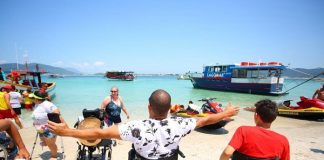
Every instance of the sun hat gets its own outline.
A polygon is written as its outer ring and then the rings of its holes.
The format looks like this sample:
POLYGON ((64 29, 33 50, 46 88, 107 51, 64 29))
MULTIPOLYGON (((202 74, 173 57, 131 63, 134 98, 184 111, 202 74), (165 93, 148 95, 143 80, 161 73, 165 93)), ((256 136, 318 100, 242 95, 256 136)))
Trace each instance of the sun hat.
POLYGON ((29 98, 33 98, 41 100, 47 99, 45 98, 49 95, 45 92, 35 91, 34 93, 30 94, 29 93, 29 98))
MULTIPOLYGON (((91 117, 87 117, 89 118, 86 118, 80 122, 77 128, 78 129, 82 130, 83 129, 89 129, 96 128, 100 128, 100 120, 97 118, 91 117)), ((83 145, 90 146, 95 146, 102 141, 101 140, 101 139, 92 140, 88 140, 80 139, 79 140, 83 145)))

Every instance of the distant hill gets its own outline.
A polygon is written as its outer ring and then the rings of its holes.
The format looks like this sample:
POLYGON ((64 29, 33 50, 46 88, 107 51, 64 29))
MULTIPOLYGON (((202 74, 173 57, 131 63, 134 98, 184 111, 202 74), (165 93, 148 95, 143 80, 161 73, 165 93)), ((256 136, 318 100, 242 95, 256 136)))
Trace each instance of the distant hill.
MULTIPOLYGON (((283 71, 283 76, 285 76, 295 78, 310 78, 312 74, 313 77, 314 76, 324 72, 324 68, 307 69, 301 68, 297 68, 289 69, 289 68, 283 71), (310 75, 303 74, 306 73, 310 75)), ((323 78, 324 76, 322 75, 320 76, 318 76, 323 78)))
MULTIPOLYGON (((41 71, 43 70, 49 73, 65 75, 77 75, 81 73, 77 71, 73 71, 58 67, 54 67, 49 65, 42 64, 38 64, 40 72, 41 71)), ((17 64, 15 63, 7 63, 5 64, 0 64, 0 66, 4 72, 8 73, 9 72, 12 70, 16 70, 17 68, 17 64)), ((36 63, 31 63, 29 64, 28 65, 28 69, 31 71, 35 71, 36 69, 36 63)), ((25 65, 21 64, 18 64, 19 69, 25 69, 25 65)))

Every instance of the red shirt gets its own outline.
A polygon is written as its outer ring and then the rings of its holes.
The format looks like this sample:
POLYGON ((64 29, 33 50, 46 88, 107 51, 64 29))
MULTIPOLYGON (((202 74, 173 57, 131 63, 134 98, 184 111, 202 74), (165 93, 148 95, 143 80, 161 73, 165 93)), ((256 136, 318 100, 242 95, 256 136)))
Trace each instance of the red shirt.
POLYGON ((255 126, 242 126, 237 129, 232 138, 229 144, 231 146, 236 150, 243 154, 253 157, 258 158, 265 158, 278 157, 282 160, 289 160, 290 158, 290 152, 289 145, 288 141, 286 137, 277 133, 276 132, 259 127, 255 126))

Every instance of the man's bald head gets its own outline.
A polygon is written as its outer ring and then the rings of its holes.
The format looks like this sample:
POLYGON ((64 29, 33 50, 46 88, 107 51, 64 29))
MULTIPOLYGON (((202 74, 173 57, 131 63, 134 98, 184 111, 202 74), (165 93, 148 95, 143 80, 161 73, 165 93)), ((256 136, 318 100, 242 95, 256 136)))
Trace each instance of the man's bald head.
POLYGON ((157 89, 159 90, 154 91, 151 95, 149 99, 150 106, 152 107, 153 112, 159 115, 166 115, 168 112, 171 106, 171 96, 165 91, 161 89, 157 89))

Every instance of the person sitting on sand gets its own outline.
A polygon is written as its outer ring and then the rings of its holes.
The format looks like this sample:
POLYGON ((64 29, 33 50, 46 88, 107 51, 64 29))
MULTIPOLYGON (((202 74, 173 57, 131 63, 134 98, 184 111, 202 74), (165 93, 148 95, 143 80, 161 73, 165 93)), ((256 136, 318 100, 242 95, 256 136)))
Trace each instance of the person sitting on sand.
POLYGON ((13 140, 16 145, 17 145, 19 150, 17 156, 14 158, 18 158, 29 159, 30 157, 30 155, 26 148, 22 139, 15 125, 9 120, 5 120, 1 119, 0 122, 0 131, 6 131, 13 140))
MULTIPOLYGON (((269 100, 261 100, 255 104, 256 110, 255 109, 254 119, 256 126, 242 126, 237 129, 234 134, 229 144, 224 150, 220 157, 220 160, 228 160, 233 154, 233 160, 235 160, 238 155, 247 157, 260 158, 273 158, 278 158, 281 160, 290 160, 290 154, 289 143, 286 137, 275 132, 270 130, 272 122, 276 119, 277 115, 277 104, 269 100)), ((240 157, 236 159, 241 159, 240 157)))
POLYGON ((229 105, 224 112, 207 116, 197 120, 193 118, 173 117, 167 117, 171 106, 171 98, 168 92, 160 89, 153 92, 150 97, 148 107, 149 118, 144 120, 131 121, 125 124, 117 125, 102 129, 90 129, 80 130, 69 128, 66 123, 61 123, 59 124, 49 121, 49 127, 51 131, 59 135, 91 140, 98 139, 109 139, 113 138, 130 141, 133 143, 136 153, 136 157, 143 157, 147 159, 152 159, 169 158, 174 156, 178 156, 178 146, 181 138, 192 132, 196 128, 215 123, 226 117, 230 117, 236 115, 240 108, 229 105))
POLYGON ((324 83, 322 87, 322 88, 316 90, 315 93, 314 93, 312 98, 315 98, 316 97, 316 98, 321 100, 324 101, 324 83), (317 98, 316 96, 317 95, 317 98))
POLYGON ((47 114, 50 113, 60 113, 60 112, 56 105, 46 99, 48 96, 46 92, 35 91, 34 93, 29 96, 35 101, 35 106, 34 110, 32 114, 33 124, 36 129, 37 133, 38 133, 41 140, 41 145, 44 146, 48 146, 50 150, 51 154, 51 159, 56 159, 57 157, 57 151, 56 138, 57 136, 51 132, 49 130, 47 126, 48 117, 47 114))

